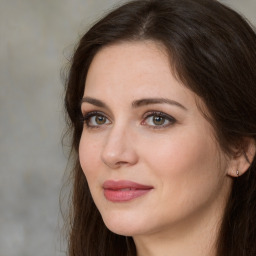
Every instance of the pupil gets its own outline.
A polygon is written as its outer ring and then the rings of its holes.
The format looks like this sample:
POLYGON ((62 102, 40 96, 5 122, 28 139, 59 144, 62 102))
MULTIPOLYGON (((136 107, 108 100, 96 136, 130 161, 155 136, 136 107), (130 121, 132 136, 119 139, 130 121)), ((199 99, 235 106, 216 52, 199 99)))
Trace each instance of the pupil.
POLYGON ((164 118, 159 116, 154 116, 154 120, 153 118, 155 124, 158 125, 162 125, 164 122, 164 118))
POLYGON ((101 116, 97 116, 96 118, 96 122, 99 124, 104 124, 105 122, 105 117, 101 116))

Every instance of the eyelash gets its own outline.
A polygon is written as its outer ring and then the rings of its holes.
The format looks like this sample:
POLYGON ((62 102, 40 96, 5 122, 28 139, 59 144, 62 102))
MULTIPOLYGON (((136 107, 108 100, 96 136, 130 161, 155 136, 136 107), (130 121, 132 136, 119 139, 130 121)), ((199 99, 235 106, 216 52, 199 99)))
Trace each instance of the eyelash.
POLYGON ((168 124, 156 125, 148 125, 151 128, 155 129, 159 129, 167 127, 174 124, 176 121, 176 119, 171 116, 166 114, 162 112, 155 111, 151 111, 153 112, 146 113, 142 122, 142 125, 146 125, 148 124, 145 124, 147 119, 151 117, 158 117, 162 118, 166 121, 168 121, 168 124))
POLYGON ((98 116, 99 117, 103 117, 107 119, 105 120, 109 120, 109 119, 106 115, 101 112, 95 111, 91 111, 93 112, 89 112, 83 115, 82 120, 84 124, 85 124, 87 128, 93 128, 91 129, 97 128, 95 129, 99 128, 105 124, 101 125, 90 125, 91 118, 94 117, 98 116))
MULTIPOLYGON (((153 112, 148 112, 144 115, 143 120, 141 123, 141 124, 146 126, 146 125, 150 128, 155 129, 159 129, 167 127, 174 124, 176 121, 176 119, 171 116, 166 114, 162 112, 152 111, 153 112), (146 124, 146 120, 151 117, 158 117, 162 118, 166 121, 168 121, 168 124, 156 125, 148 125, 146 124)), ((108 120, 110 119, 104 114, 104 113, 96 111, 91 111, 93 112, 89 112, 83 115, 82 120, 86 126, 88 128, 92 129, 96 129, 100 128, 105 125, 107 125, 112 122, 108 120), (106 118, 109 122, 110 123, 105 123, 101 125, 90 125, 91 118, 94 117, 98 117, 96 116, 106 118)))

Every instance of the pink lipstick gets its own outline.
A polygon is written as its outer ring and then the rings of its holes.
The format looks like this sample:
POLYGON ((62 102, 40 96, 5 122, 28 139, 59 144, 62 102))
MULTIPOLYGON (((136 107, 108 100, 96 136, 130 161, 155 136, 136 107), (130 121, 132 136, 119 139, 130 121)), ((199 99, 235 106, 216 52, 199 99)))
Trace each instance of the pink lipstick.
POLYGON ((126 202, 144 195, 153 189, 153 187, 151 186, 139 184, 131 181, 123 180, 118 181, 108 180, 103 183, 104 195, 107 200, 114 202, 126 202))

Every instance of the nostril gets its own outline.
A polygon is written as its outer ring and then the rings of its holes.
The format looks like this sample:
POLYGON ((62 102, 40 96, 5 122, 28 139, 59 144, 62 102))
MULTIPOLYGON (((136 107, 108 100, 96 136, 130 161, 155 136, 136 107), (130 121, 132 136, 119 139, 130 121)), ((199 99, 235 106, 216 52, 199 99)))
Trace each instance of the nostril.
POLYGON ((128 162, 126 161, 115 161, 117 162, 113 161, 109 161, 105 159, 102 159, 103 163, 108 166, 112 168, 117 168, 124 165, 128 164, 128 162))
POLYGON ((107 166, 113 169, 120 168, 118 167, 125 166, 129 166, 135 164, 137 161, 137 154, 136 156, 135 152, 130 152, 130 154, 124 154, 118 157, 117 156, 113 157, 102 157, 102 162, 107 166), (122 158, 124 159, 119 159, 122 158))
POLYGON ((124 161, 120 161, 115 164, 117 165, 124 165, 129 163, 125 161, 124 161))

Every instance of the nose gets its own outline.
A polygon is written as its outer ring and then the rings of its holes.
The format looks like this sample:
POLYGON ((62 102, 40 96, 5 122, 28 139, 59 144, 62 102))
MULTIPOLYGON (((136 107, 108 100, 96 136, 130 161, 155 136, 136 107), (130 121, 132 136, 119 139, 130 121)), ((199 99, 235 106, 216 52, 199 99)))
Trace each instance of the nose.
POLYGON ((105 145, 103 147, 102 151, 101 156, 103 163, 112 169, 116 169, 122 166, 131 166, 137 163, 138 159, 138 156, 135 148, 136 148, 134 137, 132 133, 128 128, 124 127, 113 126, 113 127, 110 131, 106 139, 105 145))

